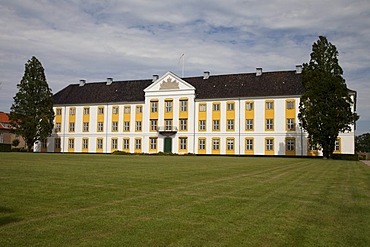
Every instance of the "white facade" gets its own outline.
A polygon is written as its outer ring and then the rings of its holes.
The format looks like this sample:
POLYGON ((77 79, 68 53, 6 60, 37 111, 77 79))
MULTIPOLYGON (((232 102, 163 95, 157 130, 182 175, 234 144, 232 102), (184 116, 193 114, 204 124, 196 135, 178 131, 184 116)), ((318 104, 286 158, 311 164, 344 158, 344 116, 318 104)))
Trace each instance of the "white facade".
MULTIPOLYGON (((48 141, 47 152, 72 152, 109 153, 118 150, 134 153, 155 153, 162 152, 229 155, 322 155, 319 150, 309 151, 307 136, 299 127, 297 118, 300 95, 293 95, 269 97, 227 98, 197 99, 195 87, 170 72, 168 72, 145 89, 145 101, 135 102, 112 102, 103 104, 61 105, 54 105, 56 115, 55 122, 56 128, 48 141), (153 111, 153 104, 157 106, 157 111, 153 111), (156 129, 151 128, 156 121, 156 129), (252 109, 247 108, 252 105, 252 109)), ((354 132, 339 134, 337 153, 354 154, 354 132)))

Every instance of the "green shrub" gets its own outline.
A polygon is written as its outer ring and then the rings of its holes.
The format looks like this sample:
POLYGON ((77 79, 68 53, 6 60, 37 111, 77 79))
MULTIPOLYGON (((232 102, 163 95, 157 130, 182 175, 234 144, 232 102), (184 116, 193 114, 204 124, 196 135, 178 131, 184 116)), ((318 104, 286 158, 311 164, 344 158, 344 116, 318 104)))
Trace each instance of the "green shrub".
POLYGON ((0 152, 10 152, 11 150, 11 144, 8 144, 0 143, 0 152))
POLYGON ((358 161, 359 159, 359 158, 358 154, 333 154, 332 157, 332 159, 337 160, 341 160, 358 161))

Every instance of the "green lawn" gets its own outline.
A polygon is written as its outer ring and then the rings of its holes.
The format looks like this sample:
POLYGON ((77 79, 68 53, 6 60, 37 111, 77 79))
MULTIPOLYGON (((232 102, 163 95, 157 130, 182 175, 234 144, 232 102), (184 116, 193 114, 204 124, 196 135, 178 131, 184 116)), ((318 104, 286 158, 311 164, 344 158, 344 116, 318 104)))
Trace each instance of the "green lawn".
POLYGON ((281 246, 370 246, 370 168, 359 162, 312 159, 280 158, 168 156, 134 156, 0 153, 0 246, 281 246))

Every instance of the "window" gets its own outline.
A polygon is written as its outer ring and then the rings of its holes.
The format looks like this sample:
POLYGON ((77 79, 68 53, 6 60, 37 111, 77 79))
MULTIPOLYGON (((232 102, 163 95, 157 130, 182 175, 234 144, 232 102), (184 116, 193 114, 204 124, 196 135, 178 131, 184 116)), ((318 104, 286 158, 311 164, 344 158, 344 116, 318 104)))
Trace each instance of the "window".
POLYGON ((246 130, 253 130, 253 119, 246 119, 246 130))
POLYGON ((172 119, 166 119, 165 122, 165 130, 170 131, 172 130, 172 119))
POLYGON ((113 107, 112 110, 113 115, 114 114, 118 114, 119 112, 119 107, 113 107))
POLYGON ((97 149, 103 149, 103 139, 97 139, 97 149))
POLYGON ((267 152, 268 151, 273 151, 274 149, 273 145, 274 147, 274 140, 272 139, 266 139, 266 148, 265 146, 267 152))
POLYGON ((158 112, 158 102, 156 101, 151 101, 151 112, 153 113, 158 112))
POLYGON ((213 111, 220 111, 220 104, 219 103, 215 103, 214 105, 213 103, 213 111))
POLYGON ((214 131, 219 130, 220 130, 220 125, 219 120, 213 120, 213 129, 214 131))
POLYGON ((136 121, 135 128, 136 131, 142 131, 142 121, 136 121))
POLYGON ((220 140, 218 139, 214 139, 211 141, 213 141, 212 145, 213 143, 212 148, 214 150, 219 150, 220 146, 219 148, 220 140))
POLYGON ((294 151, 295 149, 295 139, 287 139, 286 142, 286 150, 289 151, 294 151))
POLYGON ((205 131, 206 129, 206 120, 199 120, 199 130, 201 131, 205 131))
POLYGON ((334 151, 336 152, 340 152, 340 141, 338 138, 335 142, 334 147, 334 151))
POLYGON ((88 132, 89 130, 89 122, 83 122, 83 132, 88 132))
POLYGON ((135 139, 135 149, 140 150, 141 150, 141 139, 135 139))
POLYGON ((118 140, 116 139, 112 139, 111 142, 111 148, 112 150, 116 150, 118 147, 118 140))
POLYGON ((103 122, 98 122, 98 132, 102 132, 103 130, 103 122))
POLYGON ((56 123, 55 130, 57 132, 61 132, 61 123, 56 123))
POLYGON ((0 133, 0 143, 4 143, 4 134, 2 133, 0 133))
POLYGON ((150 142, 150 149, 155 150, 157 149, 157 138, 153 137, 151 137, 149 138, 150 142))
POLYGON ((201 112, 205 112, 206 110, 206 104, 200 104, 199 107, 199 111, 201 112))
POLYGON ((227 110, 230 111, 234 111, 234 103, 227 103, 227 110))
POLYGON ((125 150, 129 150, 129 139, 123 139, 123 149, 125 150))
POLYGON ((287 121, 287 130, 291 130, 289 131, 295 130, 295 123, 294 118, 288 118, 287 121))
POLYGON ((156 131, 157 129, 157 120, 156 119, 152 119, 151 121, 150 119, 151 125, 151 131, 156 131))
POLYGON ((199 150, 205 150, 206 148, 206 139, 199 139, 199 150))
POLYGON ((69 139, 68 145, 69 149, 74 149, 74 139, 69 139))
POLYGON ((274 109, 274 102, 268 101, 270 102, 266 102, 266 109, 269 110, 274 109))
POLYGON ((180 130, 182 131, 186 131, 187 129, 187 119, 180 119, 180 130))
POLYGON ((287 101, 287 109, 294 109, 295 105, 294 103, 296 102, 293 101, 287 101))
POLYGON ((186 112, 187 110, 187 105, 188 101, 186 100, 180 100, 180 111, 182 112, 186 112))
POLYGON ((136 113, 142 113, 142 106, 136 106, 136 113))
POLYGON ((227 120, 227 130, 234 130, 234 120, 227 120))
POLYGON ((104 108, 103 107, 99 107, 98 110, 98 114, 104 114, 104 108))
POLYGON ((124 121, 124 131, 126 132, 130 131, 130 122, 128 121, 124 121))
POLYGON ((61 147, 61 139, 60 138, 56 138, 55 141, 55 149, 60 149, 61 147))
POLYGON ((69 130, 70 132, 74 132, 75 130, 75 123, 74 122, 70 122, 69 125, 69 130))
POLYGON ((47 139, 43 140, 41 144, 42 144, 42 148, 45 149, 47 148, 47 139))
POLYGON ((254 105, 253 102, 247 102, 246 105, 246 110, 250 111, 254 109, 254 105))
POLYGON ((165 111, 168 112, 172 112, 172 107, 173 103, 172 100, 166 100, 165 103, 165 107, 166 107, 165 111))
POLYGON ((129 114, 131 111, 131 107, 129 106, 125 106, 124 108, 124 112, 125 114, 129 114))
POLYGON ((88 139, 83 139, 83 143, 82 148, 84 149, 88 149, 88 139))
POLYGON ((117 121, 113 121, 112 124, 112 132, 117 132, 118 130, 118 122, 117 121))
POLYGON ((70 108, 70 112, 69 110, 70 115, 75 115, 75 108, 70 108))
POLYGON ((179 138, 180 140, 180 149, 182 150, 186 150, 187 148, 187 138, 185 137, 181 137, 179 138))
POLYGON ((266 130, 273 130, 273 126, 274 128, 273 123, 273 119, 266 119, 266 130))
POLYGON ((227 139, 227 150, 232 151, 230 150, 234 150, 234 139, 227 139))
POLYGON ((309 142, 309 148, 308 146, 309 151, 316 151, 317 149, 317 144, 310 144, 309 142))
POLYGON ((62 115, 62 109, 58 108, 57 110, 56 108, 56 115, 62 115))
POLYGON ((89 115, 89 108, 83 108, 83 114, 85 115, 89 115))
POLYGON ((246 139, 245 144, 245 149, 248 151, 253 151, 253 139, 246 139))

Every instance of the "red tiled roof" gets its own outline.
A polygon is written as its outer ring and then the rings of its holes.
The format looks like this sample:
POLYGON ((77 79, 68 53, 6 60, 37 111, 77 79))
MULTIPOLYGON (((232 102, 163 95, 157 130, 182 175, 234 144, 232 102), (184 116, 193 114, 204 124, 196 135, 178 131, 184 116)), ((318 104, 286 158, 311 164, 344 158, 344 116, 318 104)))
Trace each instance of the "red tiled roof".
POLYGON ((6 127, 5 128, 4 123, 8 124, 9 122, 9 117, 7 113, 1 112, 0 113, 0 129, 11 129, 9 125, 9 128, 8 126, 6 127))

